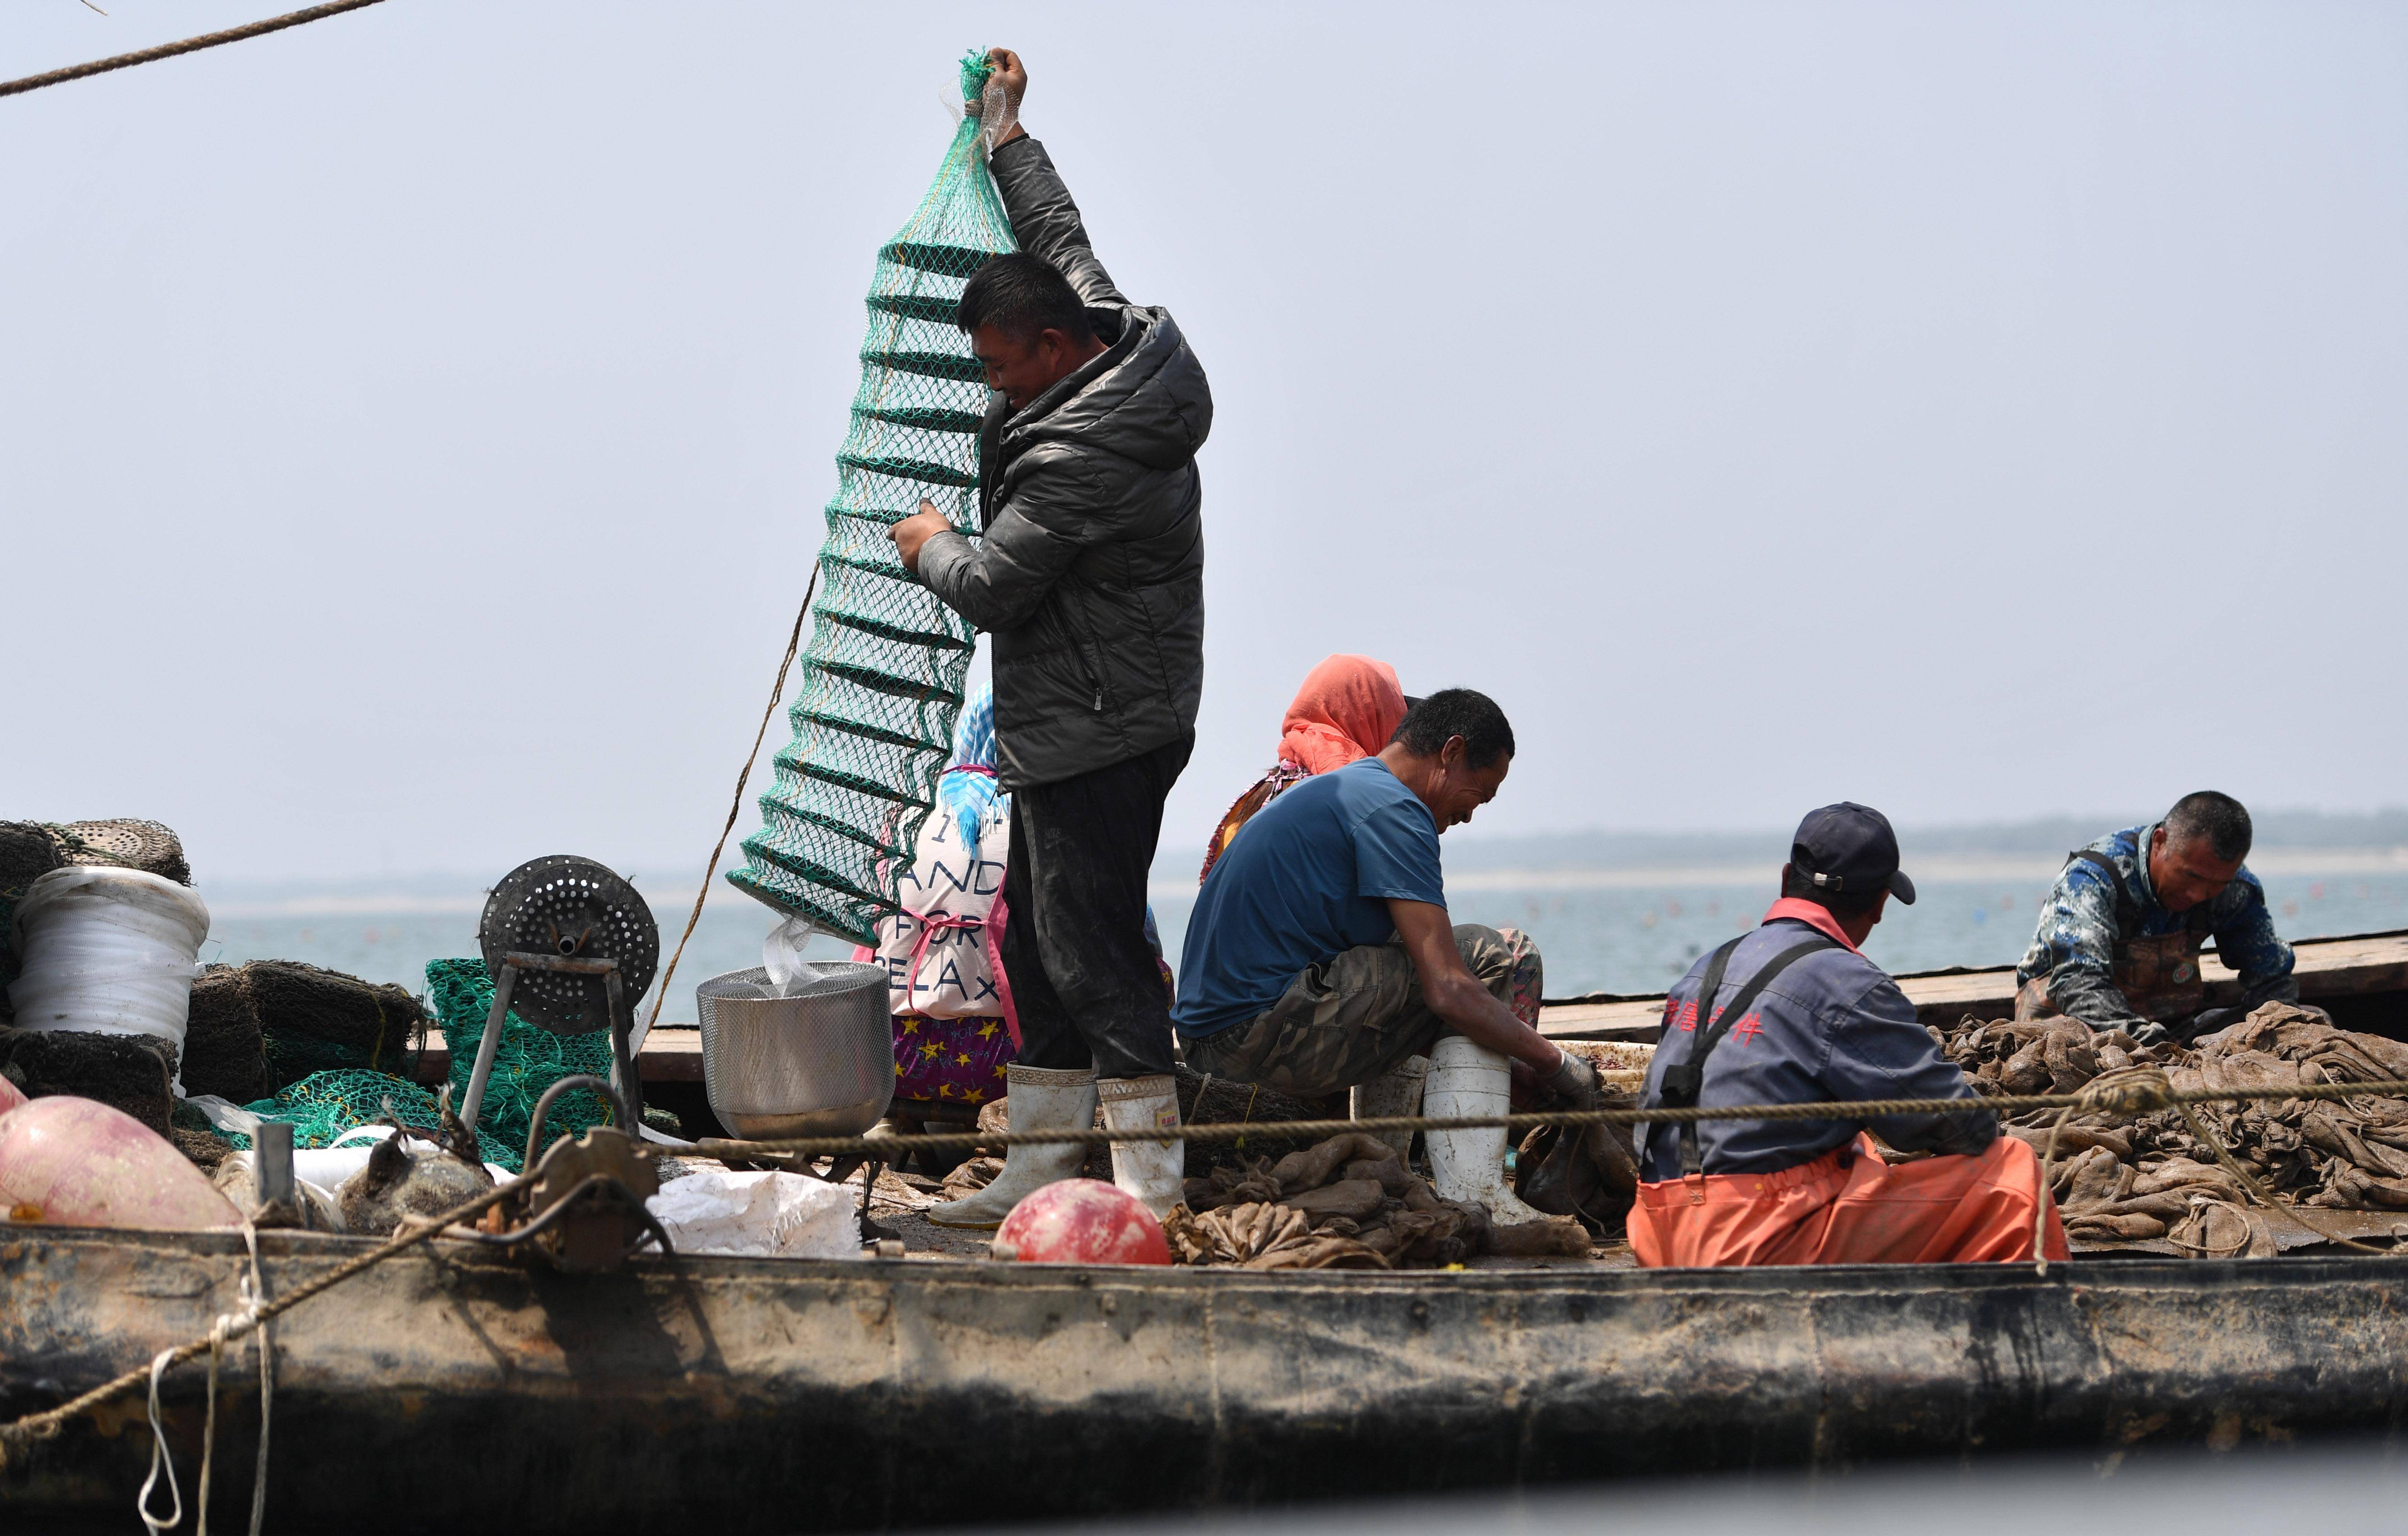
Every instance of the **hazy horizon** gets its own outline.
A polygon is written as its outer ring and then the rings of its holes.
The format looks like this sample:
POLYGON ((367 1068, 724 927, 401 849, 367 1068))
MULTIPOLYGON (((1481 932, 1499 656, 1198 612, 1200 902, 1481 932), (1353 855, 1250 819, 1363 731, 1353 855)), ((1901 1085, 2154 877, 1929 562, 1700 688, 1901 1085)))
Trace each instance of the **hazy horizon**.
MULTIPOLYGON (((1713 878, 1763 866, 1769 871, 1781 856, 1787 827, 1645 832, 1599 827, 1536 835, 1453 830, 1440 850, 1449 877, 1470 889, 1497 876, 1535 877, 1586 872, 1659 877, 1686 871, 1713 878)), ((2134 815, 1899 828, 1906 866, 1927 868, 1955 878, 1969 870, 2011 868, 2024 873, 2053 867, 2070 848, 2149 818, 2134 815)), ((210 879, 196 870, 195 885, 231 897, 238 912, 246 902, 289 903, 323 897, 337 910, 405 911, 420 900, 424 911, 453 911, 509 871, 422 868, 307 877, 210 879)), ((2360 814, 2261 811, 2252 865, 2294 871, 2399 866, 2408 870, 2408 808, 2360 814)), ((671 895, 690 904, 700 871, 699 860, 691 868, 669 865, 624 868, 649 897, 671 895)), ((1153 882, 1158 891, 1178 891, 1190 882, 1203 854, 1201 844, 1162 846, 1155 862, 1153 882)), ((752 899, 715 879, 712 906, 752 899)))
MULTIPOLYGON (((690 891, 721 823, 823 528, 875 251, 919 198, 952 131, 940 101, 965 48, 1002 42, 1029 61, 1026 122, 1057 160, 1120 286, 1176 315, 1211 375, 1217 411, 1203 467, 1208 675, 1196 754, 1167 811, 1164 849, 1190 849, 1266 765, 1296 681, 1334 650, 1387 658, 1412 692, 1468 683, 1501 700, 1522 745, 1507 791, 1449 851, 1496 839, 1753 838, 1842 797, 1882 806, 1902 827, 2132 821, 2204 783, 2263 806, 2348 815, 2402 804, 2408 722, 2387 706, 2408 619, 2391 586, 2408 553, 2408 9, 2365 5, 1946 7, 1895 4, 1014 9, 414 0, 0 102, 0 548, 12 619, 0 817, 151 816, 179 829, 203 883, 372 881, 436 869, 489 882, 527 857, 570 849, 690 891)), ((264 0, 22 0, 0 41, 4 78, 258 19, 264 0)))

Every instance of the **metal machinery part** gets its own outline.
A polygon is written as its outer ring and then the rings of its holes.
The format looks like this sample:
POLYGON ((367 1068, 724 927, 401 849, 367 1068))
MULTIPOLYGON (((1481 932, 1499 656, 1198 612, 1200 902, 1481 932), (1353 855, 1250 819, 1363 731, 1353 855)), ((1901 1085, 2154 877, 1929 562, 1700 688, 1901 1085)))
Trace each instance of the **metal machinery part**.
MULTIPOLYGON (((491 892, 478 930, 481 953, 491 973, 498 978, 511 952, 616 961, 624 992, 638 998, 649 988, 659 956, 659 929, 648 905, 631 884, 595 861, 569 854, 534 858, 509 873, 491 892)), ((523 1020, 560 1034, 577 1035, 609 1026, 604 989, 592 975, 549 971, 520 976, 513 991, 513 1006, 523 1020)))
POLYGON ((659 933, 649 906, 628 883, 596 861, 571 855, 549 855, 522 864, 493 888, 480 921, 478 941, 494 984, 494 999, 460 1113, 466 1127, 474 1130, 506 1019, 514 1009, 524 1022, 566 1035, 609 1029, 613 1047, 612 1083, 626 1134, 636 1136, 643 1110, 640 1080, 631 1048, 634 1003, 650 986, 658 959, 659 933))
POLYGON ((580 1137, 561 1137, 538 1161, 535 1154, 544 1141, 544 1117, 562 1094, 587 1087, 610 1097, 618 1113, 626 1118, 626 1105, 603 1080, 579 1071, 545 1088, 527 1127, 527 1183, 514 1197, 487 1213, 480 1242, 503 1248, 530 1244, 563 1273, 609 1273, 648 1242, 669 1256, 669 1236, 644 1203, 661 1191, 656 1151, 621 1129, 598 1124, 580 1137))
POLYGON ((539 1098, 532 1114, 526 1156, 527 1184, 488 1213, 477 1240, 497 1247, 529 1244, 563 1272, 591 1274, 611 1271, 651 1240, 664 1256, 674 1252, 669 1239, 645 1204, 659 1189, 656 1152, 635 1136, 611 1127, 594 1127, 576 1138, 562 1137, 538 1157, 545 1118, 562 1094, 585 1088, 609 1095, 624 1121, 629 1108, 603 1079, 574 1073, 552 1084, 539 1098))
POLYGON ((575 1139, 563 1137, 541 1157, 527 1199, 528 1225, 523 1227, 558 1269, 570 1273, 599 1273, 614 1270, 650 1236, 664 1255, 672 1252, 670 1242, 644 1204, 660 1188, 652 1149, 613 1128, 596 1126, 575 1139))

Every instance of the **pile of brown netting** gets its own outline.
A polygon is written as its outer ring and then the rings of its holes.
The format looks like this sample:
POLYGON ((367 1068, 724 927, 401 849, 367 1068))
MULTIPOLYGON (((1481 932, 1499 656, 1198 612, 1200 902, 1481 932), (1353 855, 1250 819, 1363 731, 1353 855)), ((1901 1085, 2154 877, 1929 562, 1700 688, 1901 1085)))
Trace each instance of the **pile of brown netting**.
MULTIPOLYGON (((2408 1211, 2408 1099, 2367 1095, 2334 1100, 2270 1099, 2191 1105, 2199 1128, 2218 1142, 2278 1206, 2309 1208, 2302 1218, 2268 1211, 2174 1107, 2136 1113, 2107 1110, 2077 1113, 2057 1131, 2053 1186, 2070 1240, 2076 1244, 2160 1240, 2203 1256, 2268 1256, 2321 1235, 2315 1212, 2408 1211)), ((2314 1011, 2271 1002, 2238 1023, 2184 1047, 2169 1042, 2144 1048, 2121 1032, 2100 1035, 2071 1019, 1985 1022, 1970 1017, 1935 1037, 1982 1092, 1997 1095, 2071 1093, 2129 1072, 2161 1071, 2175 1092, 2408 1079, 2408 1043, 2338 1028, 2314 1011)), ((2014 1117, 2003 1127, 2045 1155, 2061 1111, 2036 1111, 2014 1117)), ((2347 1236, 2379 1235, 2359 1220, 2347 1236)))
POLYGON ((1480 1204, 1441 1199, 1389 1146, 1371 1135, 1345 1132, 1282 1158, 1213 1168, 1208 1175, 1186 1180, 1183 1207, 1174 1209, 1164 1225, 1176 1261, 1191 1264, 1235 1264, 1255 1270, 1440 1268, 1484 1255, 1585 1256, 1590 1245, 1588 1230, 1570 1215, 1500 1227, 1480 1204))

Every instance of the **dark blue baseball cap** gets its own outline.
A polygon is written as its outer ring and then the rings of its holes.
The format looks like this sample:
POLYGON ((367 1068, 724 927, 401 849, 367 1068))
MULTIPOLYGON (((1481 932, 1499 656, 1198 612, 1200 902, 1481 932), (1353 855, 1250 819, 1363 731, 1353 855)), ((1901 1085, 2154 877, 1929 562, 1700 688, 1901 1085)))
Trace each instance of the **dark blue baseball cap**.
POLYGON ((1899 848, 1891 824, 1880 811, 1854 802, 1842 802, 1811 811, 1800 823, 1794 838, 1790 862, 1796 873, 1822 890, 1843 895, 1868 894, 1885 887, 1904 903, 1913 904, 1917 898, 1913 882, 1899 868, 1899 848))

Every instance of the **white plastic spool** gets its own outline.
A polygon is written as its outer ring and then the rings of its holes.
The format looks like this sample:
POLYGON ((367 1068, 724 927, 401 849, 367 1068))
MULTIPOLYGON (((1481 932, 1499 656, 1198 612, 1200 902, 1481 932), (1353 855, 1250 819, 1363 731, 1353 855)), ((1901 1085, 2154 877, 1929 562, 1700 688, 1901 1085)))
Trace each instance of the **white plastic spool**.
POLYGON ((176 1092, 181 1096, 180 1068, 198 950, 208 935, 209 914, 194 892, 155 874, 115 867, 71 867, 51 871, 34 882, 15 909, 11 939, 21 959, 22 973, 8 989, 17 1027, 34 1031, 67 1031, 149 1036, 175 1049, 179 1064, 176 1092))

